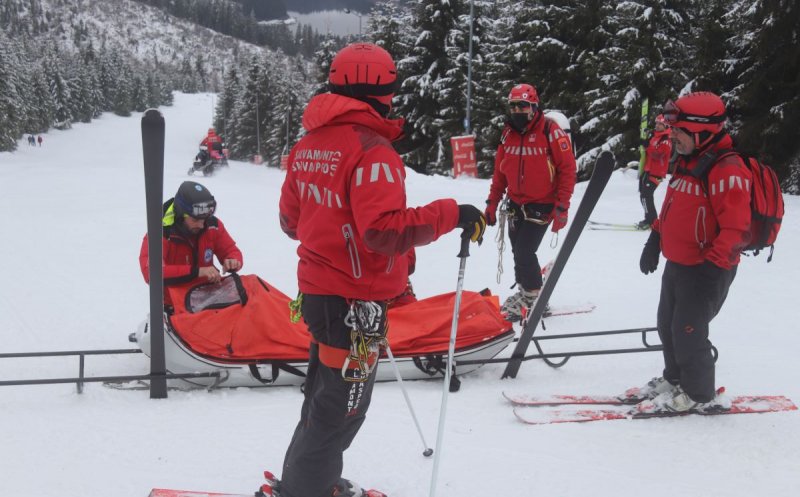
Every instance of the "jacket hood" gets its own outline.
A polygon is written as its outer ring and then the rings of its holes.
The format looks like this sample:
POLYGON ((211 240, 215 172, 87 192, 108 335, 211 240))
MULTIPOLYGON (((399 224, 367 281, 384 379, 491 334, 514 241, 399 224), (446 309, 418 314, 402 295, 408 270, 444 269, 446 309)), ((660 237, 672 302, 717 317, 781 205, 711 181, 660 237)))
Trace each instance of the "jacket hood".
POLYGON ((404 119, 389 119, 381 117, 369 104, 349 97, 329 93, 325 93, 313 97, 309 102, 303 115, 303 126, 308 132, 323 126, 331 125, 356 124, 368 127, 392 141, 402 138, 404 119))

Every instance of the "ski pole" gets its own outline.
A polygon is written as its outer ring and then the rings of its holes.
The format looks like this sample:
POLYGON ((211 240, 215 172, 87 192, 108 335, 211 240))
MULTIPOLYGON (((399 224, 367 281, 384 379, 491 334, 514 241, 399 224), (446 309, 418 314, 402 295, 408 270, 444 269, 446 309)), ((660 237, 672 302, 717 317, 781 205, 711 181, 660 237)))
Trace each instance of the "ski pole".
POLYGON ((443 435, 450 381, 450 377, 453 360, 456 339, 460 305, 463 291, 463 285, 466 260, 469 255, 469 249, 470 237, 466 232, 462 234, 461 250, 458 255, 460 262, 453 314, 451 331, 448 350, 447 364, 443 386, 443 392, 437 433, 437 437, 430 489, 430 497, 435 497, 439 464, 441 459, 443 435))
POLYGON ((392 365, 398 382, 415 425, 424 447, 423 455, 426 457, 430 457, 433 453, 433 449, 428 446, 417 418, 409 396, 405 388, 403 380, 394 357, 387 342, 385 349, 388 357, 392 365))

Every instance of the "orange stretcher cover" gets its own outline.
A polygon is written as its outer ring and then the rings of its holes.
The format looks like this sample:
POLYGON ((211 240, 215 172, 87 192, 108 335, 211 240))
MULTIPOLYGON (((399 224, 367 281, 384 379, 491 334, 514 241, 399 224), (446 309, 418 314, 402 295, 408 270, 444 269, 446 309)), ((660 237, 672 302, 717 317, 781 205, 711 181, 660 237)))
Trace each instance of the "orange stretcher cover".
MULTIPOLYGON (((234 278, 224 278, 223 283, 228 282, 229 294, 235 280, 239 293, 246 294, 246 301, 226 302, 194 313, 189 293, 213 290, 214 286, 209 284, 166 288, 174 305, 174 311, 169 317, 169 323, 173 331, 196 353, 209 357, 230 360, 270 360, 303 361, 308 359, 310 336, 302 320, 295 324, 290 321, 289 304, 290 298, 255 275, 238 275, 234 278)), ((447 352, 455 297, 455 292, 432 297, 388 310, 389 329, 388 336, 392 352, 398 357, 447 352)), ((497 296, 483 296, 477 292, 463 291, 459 317, 456 350, 489 341, 511 329, 512 325, 501 316, 497 296)))

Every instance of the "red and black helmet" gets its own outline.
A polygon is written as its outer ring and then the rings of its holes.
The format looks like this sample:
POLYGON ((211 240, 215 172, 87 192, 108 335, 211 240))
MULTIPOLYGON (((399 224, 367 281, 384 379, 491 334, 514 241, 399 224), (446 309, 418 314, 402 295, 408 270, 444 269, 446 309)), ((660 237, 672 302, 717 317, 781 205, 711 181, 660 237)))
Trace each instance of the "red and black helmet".
POLYGON ((664 106, 663 113, 664 119, 668 125, 680 128, 690 133, 698 133, 707 132, 713 134, 719 133, 722 129, 727 118, 725 105, 721 98, 712 92, 692 92, 674 101, 668 101, 664 106))
POLYGON ((524 101, 529 103, 532 105, 539 105, 539 98, 536 90, 534 86, 527 84, 516 84, 511 90, 508 96, 508 101, 524 101))
POLYGON ((390 54, 384 49, 376 45, 368 43, 354 43, 345 47, 337 53, 331 64, 328 79, 330 92, 366 101, 374 100, 386 107, 386 114, 391 107, 391 101, 396 91, 397 81, 397 73, 395 64, 390 54))

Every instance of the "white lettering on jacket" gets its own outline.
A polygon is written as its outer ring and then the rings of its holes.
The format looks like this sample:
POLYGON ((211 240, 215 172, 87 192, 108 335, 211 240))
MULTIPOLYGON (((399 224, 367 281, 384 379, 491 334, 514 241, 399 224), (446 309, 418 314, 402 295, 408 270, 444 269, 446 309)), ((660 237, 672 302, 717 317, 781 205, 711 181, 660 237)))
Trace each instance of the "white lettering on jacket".
POLYGON ((339 162, 341 159, 341 151, 332 150, 300 149, 295 152, 292 164, 292 171, 296 172, 299 171, 327 174, 333 176, 337 170, 339 162))

